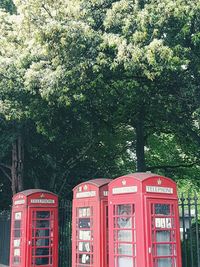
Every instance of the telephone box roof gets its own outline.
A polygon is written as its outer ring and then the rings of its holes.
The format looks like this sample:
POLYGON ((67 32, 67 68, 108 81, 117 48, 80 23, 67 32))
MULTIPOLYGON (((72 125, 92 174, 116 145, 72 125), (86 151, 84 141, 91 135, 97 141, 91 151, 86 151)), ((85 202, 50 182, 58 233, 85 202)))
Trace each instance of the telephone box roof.
POLYGON ((47 193, 55 195, 55 194, 49 191, 40 189, 27 189, 29 190, 25 190, 17 193, 18 194, 22 194, 26 196, 33 195, 31 194, 37 193, 41 193, 39 192, 43 193, 47 193))
POLYGON ((165 179, 169 179, 169 180, 173 181, 172 179, 165 177, 161 175, 156 174, 152 173, 144 172, 139 172, 137 173, 133 173, 118 177, 119 178, 133 178, 138 180, 142 182, 143 181, 150 178, 157 177, 164 177, 165 179))
POLYGON ((74 189, 80 186, 81 185, 85 184, 85 183, 94 185, 99 188, 100 187, 109 183, 113 180, 112 179, 102 178, 96 178, 98 179, 94 179, 83 182, 74 187, 74 189))

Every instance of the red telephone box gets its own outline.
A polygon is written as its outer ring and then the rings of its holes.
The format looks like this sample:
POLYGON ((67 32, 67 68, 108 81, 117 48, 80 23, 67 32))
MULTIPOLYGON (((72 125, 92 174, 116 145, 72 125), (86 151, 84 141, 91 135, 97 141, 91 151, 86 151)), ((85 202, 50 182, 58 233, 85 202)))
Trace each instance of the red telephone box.
POLYGON ((108 203, 107 199, 108 193, 108 183, 112 180, 108 179, 94 179, 80 184, 73 189, 73 205, 72 228, 72 267, 108 267, 108 208, 108 203))
POLYGON ((48 191, 33 189, 35 190, 28 190, 18 193, 13 196, 11 231, 10 256, 10 267, 57 267, 58 263, 58 197, 54 194, 48 191))
POLYGON ((109 202, 109 241, 110 247, 109 256, 109 263, 110 267, 181 267, 181 255, 179 221, 178 202, 176 186, 175 182, 170 179, 155 174, 147 173, 136 173, 120 177, 112 181, 109 185, 108 204, 109 202))

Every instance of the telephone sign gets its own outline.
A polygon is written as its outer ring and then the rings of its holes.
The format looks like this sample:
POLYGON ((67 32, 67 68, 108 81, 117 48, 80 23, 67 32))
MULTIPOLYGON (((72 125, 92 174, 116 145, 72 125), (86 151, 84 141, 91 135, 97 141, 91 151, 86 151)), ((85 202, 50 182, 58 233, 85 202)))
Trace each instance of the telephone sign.
POLYGON ((13 196, 11 231, 10 256, 10 267, 57 267, 58 263, 58 199, 56 195, 47 191, 33 189, 35 190, 27 190, 19 193, 13 196))
POLYGON ((109 266, 116 267, 139 267, 143 266, 154 267, 181 267, 181 253, 180 244, 179 221, 178 202, 176 186, 175 182, 168 178, 154 174, 144 173, 136 173, 120 177, 110 182, 108 186, 109 190, 108 194, 109 212, 109 241, 110 247, 109 256, 109 266))

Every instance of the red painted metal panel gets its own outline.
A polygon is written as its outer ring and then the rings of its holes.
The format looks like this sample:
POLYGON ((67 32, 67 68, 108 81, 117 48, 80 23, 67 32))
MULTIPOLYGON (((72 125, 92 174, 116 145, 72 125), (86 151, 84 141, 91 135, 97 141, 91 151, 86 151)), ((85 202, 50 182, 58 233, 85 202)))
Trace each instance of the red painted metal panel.
POLYGON ((73 209, 72 224, 72 267, 108 267, 108 242, 107 235, 108 231, 107 227, 108 223, 108 205, 107 201, 108 191, 108 183, 112 180, 108 179, 94 179, 89 181, 82 183, 78 185, 74 188, 73 209))
POLYGON ((131 174, 117 178, 109 184, 108 198, 109 208, 109 239, 110 249, 109 266, 116 267, 139 267, 143 266, 154 267, 181 267, 181 255, 180 242, 179 225, 178 202, 176 186, 175 182, 168 178, 159 175, 146 173, 131 174), (118 221, 123 221, 119 226, 118 221), (121 216, 120 210, 124 212, 121 216), (129 225, 125 222, 129 220, 129 225))
POLYGON ((13 198, 11 233, 10 260, 10 267, 40 267, 44 266, 49 267, 58 267, 58 197, 53 193, 43 190, 27 190, 16 194, 13 198))

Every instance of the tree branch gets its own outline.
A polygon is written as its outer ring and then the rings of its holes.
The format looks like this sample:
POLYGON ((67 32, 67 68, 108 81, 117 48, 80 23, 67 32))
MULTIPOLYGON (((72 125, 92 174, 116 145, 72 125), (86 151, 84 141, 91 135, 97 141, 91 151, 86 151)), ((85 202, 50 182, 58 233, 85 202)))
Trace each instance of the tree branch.
POLYGON ((196 164, 200 162, 196 161, 190 164, 186 164, 170 165, 159 165, 148 167, 147 166, 146 171, 150 171, 158 169, 165 169, 163 170, 170 169, 185 168, 189 168, 194 166, 196 164))
POLYGON ((3 173, 9 180, 11 183, 12 181, 12 179, 10 175, 8 175, 6 171, 0 166, 0 169, 3 173))
MULTIPOLYGON (((82 158, 87 152, 91 147, 93 144, 92 142, 87 146, 74 158, 69 159, 67 162, 68 167, 66 171, 64 172, 63 177, 63 178, 65 177, 68 172, 69 174, 69 169, 72 169, 78 162, 78 160, 82 158)), ((63 189, 66 184, 67 180, 68 177, 66 177, 63 182, 58 192, 58 196, 62 191, 63 189)))
POLYGON ((11 170, 11 166, 7 165, 3 163, 0 163, 0 167, 3 167, 8 169, 11 170))
POLYGON ((44 3, 42 6, 42 7, 47 13, 52 19, 53 17, 51 13, 45 5, 44 3))

